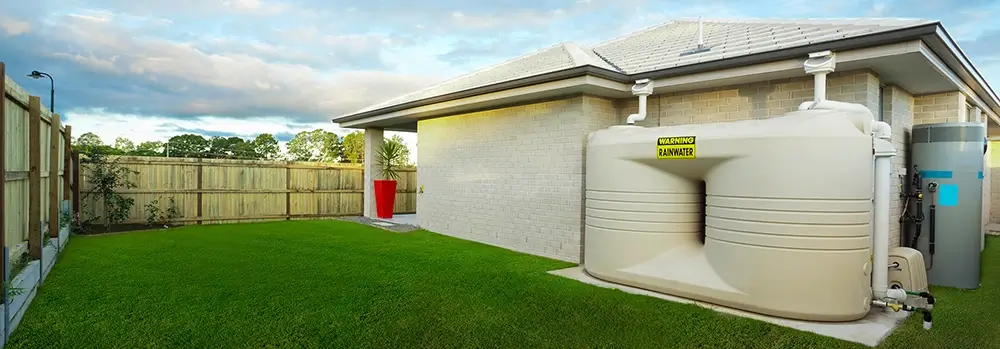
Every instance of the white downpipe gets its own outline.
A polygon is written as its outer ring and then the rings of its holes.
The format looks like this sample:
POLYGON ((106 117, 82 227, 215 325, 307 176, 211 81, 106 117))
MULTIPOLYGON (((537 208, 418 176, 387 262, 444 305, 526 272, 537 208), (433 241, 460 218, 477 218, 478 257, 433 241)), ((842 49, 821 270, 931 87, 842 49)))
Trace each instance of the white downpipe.
POLYGON ((644 120, 646 115, 647 115, 647 95, 639 95, 638 113, 637 114, 641 116, 638 120, 639 121, 644 120))
POLYGON ((643 121, 646 117, 647 113, 647 96, 651 95, 653 91, 653 85, 651 79, 642 79, 636 81, 632 88, 632 93, 639 97, 638 113, 629 115, 626 121, 627 124, 632 125, 639 121, 643 121))
POLYGON ((885 300, 888 292, 889 238, 889 210, 891 178, 891 159, 897 152, 893 146, 888 140, 891 136, 891 128, 887 123, 874 121, 872 127, 873 133, 873 145, 875 160, 875 178, 873 224, 872 288, 874 299, 879 300, 885 300))
POLYGON ((806 110, 817 106, 826 100, 827 74, 834 72, 836 67, 836 58, 834 53, 830 51, 822 51, 809 54, 809 57, 803 64, 806 73, 814 75, 814 100, 811 102, 806 102, 799 106, 799 110, 806 110))
POLYGON ((814 74, 814 102, 819 103, 826 100, 827 74, 826 72, 823 72, 814 74))
POLYGON ((874 295, 876 299, 882 299, 886 297, 888 286, 888 214, 889 178, 890 157, 875 157, 875 187, 874 210, 873 273, 872 287, 874 295))

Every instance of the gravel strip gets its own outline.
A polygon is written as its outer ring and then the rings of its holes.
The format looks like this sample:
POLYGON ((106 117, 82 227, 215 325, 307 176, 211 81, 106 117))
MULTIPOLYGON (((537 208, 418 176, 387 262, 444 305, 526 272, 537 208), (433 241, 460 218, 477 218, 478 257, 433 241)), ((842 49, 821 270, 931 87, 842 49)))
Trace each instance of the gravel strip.
POLYGON ((361 216, 353 216, 351 217, 342 217, 338 219, 358 223, 359 223, 382 229, 400 233, 406 233, 421 229, 418 227, 413 225, 393 223, 361 216))

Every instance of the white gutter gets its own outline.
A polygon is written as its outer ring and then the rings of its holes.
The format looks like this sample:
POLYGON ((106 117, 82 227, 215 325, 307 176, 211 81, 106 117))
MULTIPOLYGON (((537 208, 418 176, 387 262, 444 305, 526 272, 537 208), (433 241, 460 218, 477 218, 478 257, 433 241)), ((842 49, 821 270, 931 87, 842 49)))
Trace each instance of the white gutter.
POLYGON ((651 95, 653 91, 653 82, 649 79, 642 79, 636 81, 631 90, 633 94, 639 97, 638 113, 629 115, 626 121, 627 124, 632 125, 638 121, 642 121, 646 118, 647 112, 647 96, 651 95))

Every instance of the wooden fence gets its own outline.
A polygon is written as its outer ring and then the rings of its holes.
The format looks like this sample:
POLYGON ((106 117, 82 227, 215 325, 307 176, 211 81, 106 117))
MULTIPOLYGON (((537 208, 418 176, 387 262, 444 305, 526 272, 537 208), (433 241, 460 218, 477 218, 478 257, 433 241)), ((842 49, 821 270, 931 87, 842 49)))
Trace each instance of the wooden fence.
MULTIPOLYGON (((157 199, 159 212, 166 212, 172 197, 180 214, 173 222, 181 224, 241 223, 293 219, 314 219, 363 214, 363 165, 299 162, 121 156, 108 158, 138 173, 131 178, 138 187, 130 189, 122 189, 115 192, 136 199, 126 224, 146 224, 146 205, 157 199)), ((414 213, 416 209, 416 168, 403 168, 398 179, 395 213, 414 213)), ((90 170, 84 162, 80 168, 83 200, 81 211, 82 218, 103 214, 103 207, 98 203, 96 195, 86 195, 92 190, 87 177, 90 170)))
POLYGON ((4 173, 4 179, 0 185, 0 229, 4 245, 8 248, 8 256, 13 260, 28 251, 33 259, 38 259, 42 250, 42 235, 44 230, 50 237, 58 237, 60 211, 63 200, 71 200, 71 176, 65 176, 65 168, 71 168, 68 147, 72 127, 60 125, 60 117, 42 106, 39 97, 29 95, 5 74, 5 65, 0 61, 0 88, 3 92, 3 104, 0 108, 0 153, 3 157, 0 167, 0 173, 4 173))

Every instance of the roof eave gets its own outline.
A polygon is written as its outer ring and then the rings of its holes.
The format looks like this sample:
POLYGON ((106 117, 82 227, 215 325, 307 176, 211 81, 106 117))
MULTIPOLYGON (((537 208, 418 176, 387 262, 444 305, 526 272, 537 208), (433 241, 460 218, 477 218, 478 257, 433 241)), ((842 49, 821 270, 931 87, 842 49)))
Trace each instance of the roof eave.
POLYGON ((609 80, 626 83, 645 78, 656 79, 745 66, 790 59, 797 59, 805 57, 810 53, 825 50, 838 51, 870 47, 911 40, 938 40, 947 52, 935 52, 939 55, 947 54, 957 62, 958 67, 948 64, 951 70, 961 69, 974 80, 970 87, 978 94, 982 96, 994 111, 1000 112, 1000 99, 938 21, 921 25, 849 38, 736 57, 684 66, 668 68, 630 75, 589 65, 581 66, 494 84, 363 112, 333 118, 332 122, 343 122, 361 119, 372 116, 488 93, 586 75, 601 77, 609 80))
POLYGON ((363 112, 341 116, 332 119, 333 122, 340 123, 417 107, 483 94, 495 92, 543 83, 587 75, 599 77, 614 81, 623 82, 631 81, 627 74, 589 65, 585 65, 522 78, 488 85, 466 90, 418 100, 363 112))
POLYGON ((996 123, 1000 124, 1000 117, 996 116, 1000 113, 1000 99, 996 93, 967 56, 943 27, 939 26, 935 32, 924 37, 924 41, 930 43, 929 48, 939 57, 952 59, 945 59, 945 64, 957 74, 970 77, 972 81, 964 81, 993 111, 992 118, 996 123), (943 47, 945 52, 941 52, 937 49, 939 46, 943 47))

